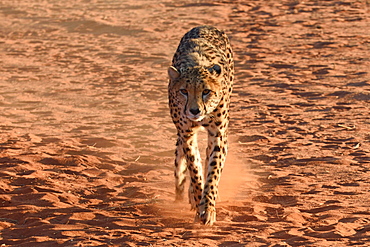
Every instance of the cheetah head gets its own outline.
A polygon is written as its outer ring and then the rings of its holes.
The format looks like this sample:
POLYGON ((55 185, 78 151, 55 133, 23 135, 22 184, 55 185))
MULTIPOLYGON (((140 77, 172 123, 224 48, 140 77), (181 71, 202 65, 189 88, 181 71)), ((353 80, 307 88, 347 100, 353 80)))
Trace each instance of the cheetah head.
POLYGON ((170 90, 177 99, 177 105, 185 116, 192 121, 201 121, 217 107, 222 97, 222 76, 223 72, 221 66, 217 64, 210 67, 197 66, 188 68, 180 72, 174 66, 169 67, 168 71, 170 82, 170 90))

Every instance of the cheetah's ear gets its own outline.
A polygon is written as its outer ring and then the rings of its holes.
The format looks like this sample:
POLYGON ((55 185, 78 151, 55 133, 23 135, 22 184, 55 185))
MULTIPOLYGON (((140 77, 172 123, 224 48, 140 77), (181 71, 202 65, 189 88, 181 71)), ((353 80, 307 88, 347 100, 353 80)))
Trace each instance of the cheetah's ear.
POLYGON ((221 66, 217 64, 213 65, 212 67, 208 68, 208 70, 211 74, 215 74, 216 76, 220 76, 222 71, 221 66))
POLYGON ((180 77, 180 73, 179 72, 175 67, 171 66, 168 69, 168 73, 169 77, 172 81, 175 80, 180 77))

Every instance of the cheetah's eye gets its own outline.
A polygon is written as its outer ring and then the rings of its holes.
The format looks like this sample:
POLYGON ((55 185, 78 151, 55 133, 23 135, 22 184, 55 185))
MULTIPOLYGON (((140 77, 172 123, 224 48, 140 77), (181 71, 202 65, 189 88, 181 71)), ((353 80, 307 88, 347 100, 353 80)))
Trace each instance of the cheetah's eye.
POLYGON ((211 92, 212 91, 208 89, 204 89, 206 90, 203 90, 203 95, 205 96, 210 94, 211 92))
POLYGON ((180 93, 185 96, 187 96, 188 95, 188 91, 185 89, 180 89, 180 93))

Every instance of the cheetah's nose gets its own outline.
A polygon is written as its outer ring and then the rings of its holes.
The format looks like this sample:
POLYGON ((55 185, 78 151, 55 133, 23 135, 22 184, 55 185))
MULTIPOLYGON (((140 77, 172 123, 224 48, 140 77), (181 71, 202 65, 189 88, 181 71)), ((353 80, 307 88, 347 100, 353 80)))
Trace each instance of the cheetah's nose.
POLYGON ((200 113, 200 111, 197 107, 196 109, 190 109, 189 111, 194 115, 196 115, 200 113))

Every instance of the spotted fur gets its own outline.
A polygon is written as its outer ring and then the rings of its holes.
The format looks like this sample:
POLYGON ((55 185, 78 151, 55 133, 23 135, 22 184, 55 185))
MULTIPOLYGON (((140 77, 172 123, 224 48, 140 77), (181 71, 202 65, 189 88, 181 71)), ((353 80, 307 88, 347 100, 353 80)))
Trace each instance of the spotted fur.
POLYGON ((189 200, 192 209, 196 210, 196 219, 207 225, 212 225, 216 220, 215 204, 218 194, 218 186, 226 158, 228 145, 227 139, 229 120, 229 106, 234 74, 234 67, 232 51, 228 38, 225 33, 211 26, 201 26, 194 28, 187 33, 182 38, 168 70, 169 78, 168 92, 169 96, 169 105, 172 119, 177 129, 177 146, 175 154, 175 173, 176 199, 180 201, 183 197, 187 170, 190 174, 189 200), (197 143, 197 131, 204 127, 208 133, 208 146, 206 152, 206 170, 204 174, 197 143))

